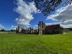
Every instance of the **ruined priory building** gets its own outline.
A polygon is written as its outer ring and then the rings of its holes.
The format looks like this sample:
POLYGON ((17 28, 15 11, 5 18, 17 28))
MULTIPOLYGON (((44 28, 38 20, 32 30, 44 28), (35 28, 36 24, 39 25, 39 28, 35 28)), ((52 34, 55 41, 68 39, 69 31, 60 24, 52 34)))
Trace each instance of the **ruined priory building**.
POLYGON ((61 24, 49 25, 44 25, 46 24, 42 21, 40 21, 38 25, 39 34, 56 34, 63 33, 63 28, 59 25, 61 24))
POLYGON ((16 30, 16 33, 20 33, 31 34, 40 34, 38 35, 45 34, 57 34, 61 33, 59 34, 63 33, 63 28, 59 25, 61 24, 49 25, 44 25, 46 24, 42 21, 41 20, 38 24, 38 29, 28 28, 29 29, 24 29, 19 26, 18 27, 16 30))

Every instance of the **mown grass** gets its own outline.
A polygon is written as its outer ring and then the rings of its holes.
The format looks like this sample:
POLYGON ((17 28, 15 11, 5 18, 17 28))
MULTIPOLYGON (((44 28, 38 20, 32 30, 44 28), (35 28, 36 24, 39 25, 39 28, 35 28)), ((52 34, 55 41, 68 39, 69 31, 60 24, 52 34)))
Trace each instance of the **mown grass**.
POLYGON ((41 35, 27 34, 0 34, 0 54, 72 54, 72 32, 70 32, 66 34, 61 34, 47 35, 41 35))

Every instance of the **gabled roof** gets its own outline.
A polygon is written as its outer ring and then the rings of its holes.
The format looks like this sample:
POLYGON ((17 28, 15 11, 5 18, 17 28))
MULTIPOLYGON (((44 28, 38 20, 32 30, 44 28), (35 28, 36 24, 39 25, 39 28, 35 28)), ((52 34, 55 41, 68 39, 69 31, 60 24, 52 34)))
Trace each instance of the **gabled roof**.
POLYGON ((56 28, 60 27, 60 24, 56 24, 54 25, 47 25, 45 28, 45 29, 56 28))

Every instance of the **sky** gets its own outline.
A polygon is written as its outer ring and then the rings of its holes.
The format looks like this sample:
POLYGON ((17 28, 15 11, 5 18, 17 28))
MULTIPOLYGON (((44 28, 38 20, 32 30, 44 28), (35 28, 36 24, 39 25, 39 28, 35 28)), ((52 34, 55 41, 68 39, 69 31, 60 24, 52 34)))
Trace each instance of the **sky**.
POLYGON ((18 25, 23 27, 26 28, 31 27, 36 28, 39 21, 42 21, 46 23, 46 25, 59 24, 63 27, 66 28, 72 28, 72 15, 71 17, 72 13, 72 5, 70 4, 65 6, 61 6, 64 4, 62 3, 66 1, 64 0, 63 1, 58 7, 57 7, 55 11, 54 11, 50 14, 48 16, 44 16, 40 11, 40 10, 37 9, 35 5, 34 1, 26 0, 0 0, 0 29, 4 29, 3 28, 7 30, 12 29, 16 29, 16 28, 18 25))

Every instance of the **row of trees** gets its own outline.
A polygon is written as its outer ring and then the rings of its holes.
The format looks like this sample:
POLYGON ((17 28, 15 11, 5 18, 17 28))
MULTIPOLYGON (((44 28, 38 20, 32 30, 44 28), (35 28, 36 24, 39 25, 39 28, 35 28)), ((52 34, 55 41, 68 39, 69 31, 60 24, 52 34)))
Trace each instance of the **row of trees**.
POLYGON ((17 30, 11 30, 13 29, 9 30, 1 29, 0 32, 15 32, 17 30))

